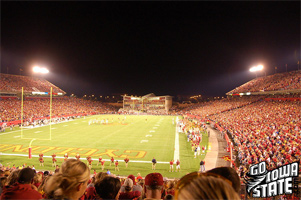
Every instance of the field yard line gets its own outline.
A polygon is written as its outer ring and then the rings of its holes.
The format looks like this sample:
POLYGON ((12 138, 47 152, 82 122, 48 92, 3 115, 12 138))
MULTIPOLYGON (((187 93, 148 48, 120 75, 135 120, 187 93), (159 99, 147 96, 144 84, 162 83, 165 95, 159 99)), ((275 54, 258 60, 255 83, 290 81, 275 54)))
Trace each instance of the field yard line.
POLYGON ((175 144, 174 157, 174 161, 178 160, 179 158, 179 134, 177 130, 178 128, 176 125, 175 138, 175 144))
MULTIPOLYGON (((2 155, 17 156, 28 157, 28 154, 14 154, 4 153, 0 152, 0 155, 2 155)), ((150 161, 146 161, 134 160, 130 160, 130 162, 137 163, 153 163, 150 161)), ((169 164, 169 162, 158 161, 157 163, 164 164, 169 164)), ((42 157, 48 158, 52 158, 52 156, 44 156, 42 157)), ((64 159, 64 157, 61 157, 57 156, 56 158, 60 159, 64 159)), ((32 155, 32 157, 39 157, 39 155, 32 155)), ((110 161, 110 159, 102 159, 105 161, 110 161)), ((122 160, 115 159, 118 160, 120 162, 124 162, 124 160, 120 159, 122 160)), ((86 160, 86 158, 80 158, 80 160, 86 160)), ((98 161, 98 159, 97 159, 93 159, 91 160, 98 161)))

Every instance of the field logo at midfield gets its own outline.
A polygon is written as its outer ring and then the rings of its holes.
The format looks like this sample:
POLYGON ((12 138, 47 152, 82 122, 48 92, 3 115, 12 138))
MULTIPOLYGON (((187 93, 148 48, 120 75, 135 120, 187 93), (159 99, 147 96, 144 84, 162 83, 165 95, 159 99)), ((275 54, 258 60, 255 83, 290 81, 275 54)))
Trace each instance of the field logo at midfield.
MULTIPOLYGON (((64 147, 60 147, 40 146, 32 146, 32 152, 35 153, 41 153, 45 154, 49 153, 50 154, 55 153, 58 155, 63 155, 66 153, 70 156, 75 156, 78 152, 80 155, 87 156, 95 157, 104 156, 108 156, 110 159, 111 157, 118 158, 144 158, 147 152, 146 151, 132 150, 126 150, 123 152, 117 149, 105 149, 104 152, 102 150, 91 148, 82 148, 64 147)), ((19 145, 7 144, 0 144, 0 152, 17 152, 28 153, 28 146, 19 145)))
POLYGON ((299 177, 299 169, 298 162, 296 162, 279 167, 271 171, 266 169, 266 162, 262 162, 251 166, 248 173, 246 174, 247 176, 245 179, 247 193, 254 198, 263 198, 276 196, 281 195, 285 195, 283 194, 289 195, 298 193, 298 188, 294 187, 294 186, 299 183, 295 183, 295 179, 293 177, 299 177))

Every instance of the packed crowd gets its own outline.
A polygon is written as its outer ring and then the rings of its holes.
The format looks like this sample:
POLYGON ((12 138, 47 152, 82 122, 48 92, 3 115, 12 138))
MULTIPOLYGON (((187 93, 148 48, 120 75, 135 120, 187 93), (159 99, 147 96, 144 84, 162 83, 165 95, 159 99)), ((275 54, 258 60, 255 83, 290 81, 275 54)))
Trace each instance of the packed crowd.
POLYGON ((241 86, 236 88, 228 93, 228 94, 232 94, 250 92, 274 91, 281 90, 285 90, 300 89, 301 87, 301 71, 299 70, 297 71, 293 71, 284 73, 280 73, 264 77, 260 77, 252 80, 246 83, 241 86))
POLYGON ((266 161, 270 168, 275 168, 282 165, 287 164, 300 159, 301 151, 301 120, 301 113, 300 115, 301 105, 300 101, 260 101, 241 108, 232 110, 228 112, 220 113, 216 115, 210 116, 210 119, 218 123, 229 132, 232 136, 238 152, 238 156, 241 166, 246 169, 249 165, 263 161, 266 161))
POLYGON ((46 80, 42 78, 26 76, 15 75, 7 74, 0 73, 0 91, 6 91, 21 92, 23 86, 24 93, 25 92, 50 92, 52 86, 54 94, 55 93, 61 93, 65 94, 65 92, 56 86, 46 80))
POLYGON ((62 163, 62 166, 53 173, 48 171, 38 172, 28 167, 22 169, 4 170, 0 169, 1 187, 1 194, 0 199, 80 199, 139 199, 230 199, 239 199, 240 189, 240 180, 237 173, 231 168, 225 167, 215 168, 205 173, 197 172, 190 173, 177 180, 169 180, 165 178, 159 173, 151 173, 145 176, 145 178, 141 177, 139 173, 137 177, 130 175, 127 177, 121 177, 111 174, 101 172, 91 175, 88 166, 82 162, 75 159, 69 159, 62 163))
MULTIPOLYGON (((61 116, 79 114, 89 114, 112 113, 114 109, 105 105, 100 102, 93 101, 76 98, 64 97, 58 98, 53 98, 52 103, 52 117, 58 116, 56 117, 61 116)), ((32 98, 28 99, 25 99, 23 103, 23 118, 27 121, 31 121, 39 118, 48 117, 50 113, 50 103, 49 98, 32 98)), ((19 120, 21 119, 21 100, 17 99, 0 99, 0 122, 7 122, 19 120)))
POLYGON ((224 99, 207 102, 203 102, 198 104, 195 104, 182 110, 180 113, 185 114, 189 113, 190 114, 197 115, 202 118, 205 118, 212 115, 219 113, 221 113, 247 105, 257 101, 263 97, 251 96, 240 97, 234 96, 236 97, 228 97, 224 99))

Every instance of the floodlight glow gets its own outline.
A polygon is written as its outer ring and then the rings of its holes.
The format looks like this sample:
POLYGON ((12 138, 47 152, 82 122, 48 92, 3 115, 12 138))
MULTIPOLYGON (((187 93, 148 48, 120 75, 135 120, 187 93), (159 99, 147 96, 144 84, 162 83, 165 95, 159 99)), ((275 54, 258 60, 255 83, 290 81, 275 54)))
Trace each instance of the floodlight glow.
POLYGON ((40 71, 40 73, 47 74, 45 73, 49 73, 49 70, 45 68, 41 68, 40 71))
POLYGON ((37 66, 33 67, 33 72, 36 73, 40 73, 45 74, 49 73, 49 70, 43 67, 44 68, 38 67, 40 66, 37 66))
POLYGON ((255 66, 251 67, 249 71, 252 72, 260 71, 263 70, 263 65, 257 65, 259 66, 255 66))
POLYGON ((34 67, 33 68, 33 72, 38 73, 40 71, 40 67, 36 66, 34 67))
POLYGON ((258 70, 262 70, 263 69, 263 65, 259 65, 257 66, 258 70))

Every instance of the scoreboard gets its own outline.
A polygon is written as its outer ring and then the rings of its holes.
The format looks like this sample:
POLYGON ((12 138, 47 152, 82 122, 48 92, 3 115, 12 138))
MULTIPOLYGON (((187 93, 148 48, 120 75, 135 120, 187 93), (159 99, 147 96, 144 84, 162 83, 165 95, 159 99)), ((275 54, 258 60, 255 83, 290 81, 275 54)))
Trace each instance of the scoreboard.
POLYGON ((142 111, 162 109, 167 111, 171 108, 172 104, 172 97, 170 96, 156 96, 152 93, 141 97, 127 96, 123 96, 123 109, 126 110, 140 110, 142 111))

